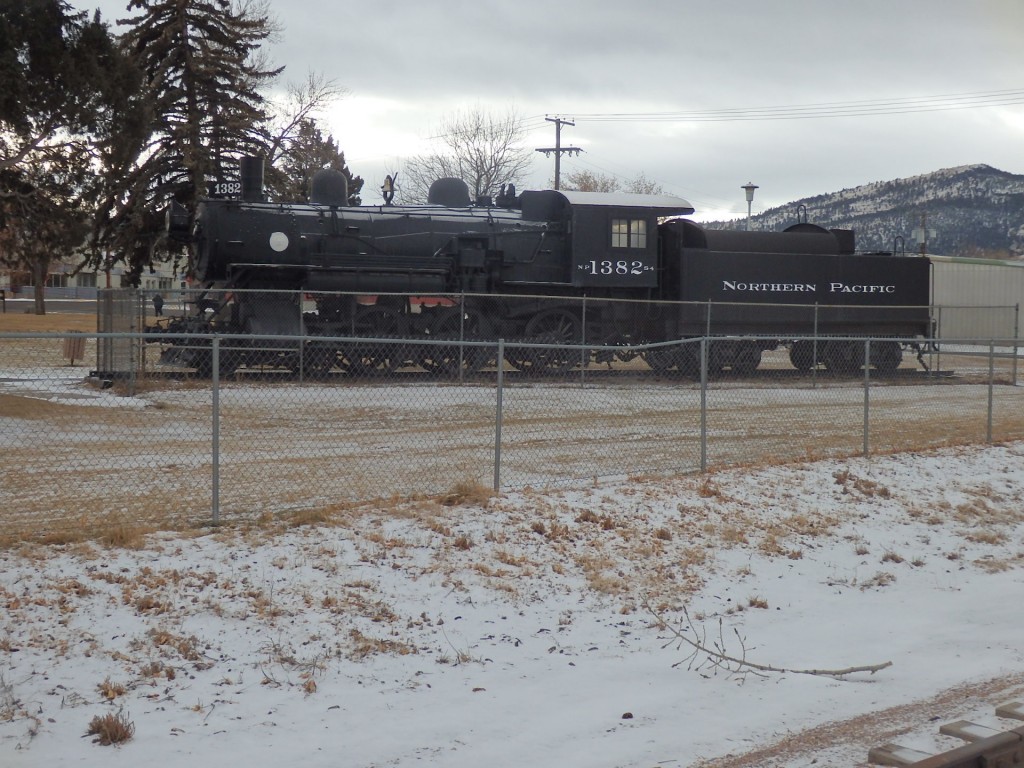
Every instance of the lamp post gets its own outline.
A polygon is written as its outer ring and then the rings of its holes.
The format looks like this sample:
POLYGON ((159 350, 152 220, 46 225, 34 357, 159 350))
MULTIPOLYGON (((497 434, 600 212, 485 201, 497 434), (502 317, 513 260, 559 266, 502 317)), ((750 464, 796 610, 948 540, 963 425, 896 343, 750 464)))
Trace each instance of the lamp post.
POLYGON ((746 230, 750 230, 751 211, 752 201, 754 196, 754 192, 759 186, 752 183, 751 181, 740 187, 745 190, 746 201, 748 208, 747 221, 746 230))

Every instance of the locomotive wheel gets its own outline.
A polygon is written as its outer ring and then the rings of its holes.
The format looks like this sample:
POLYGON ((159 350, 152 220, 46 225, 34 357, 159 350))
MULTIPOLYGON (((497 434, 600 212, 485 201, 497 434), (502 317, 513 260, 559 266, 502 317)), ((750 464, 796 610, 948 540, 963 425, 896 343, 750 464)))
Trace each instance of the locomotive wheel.
POLYGON ((676 346, 670 347, 660 347, 646 350, 642 354, 643 359, 652 370, 659 374, 665 374, 670 372, 673 368, 678 368, 683 361, 683 356, 680 347, 676 346))
POLYGON ((698 376, 700 372, 700 348, 693 344, 682 344, 677 346, 649 349, 642 353, 642 357, 651 369, 660 374, 667 374, 672 372, 682 376, 698 376))
MULTIPOLYGON (((475 373, 496 362, 493 352, 490 348, 473 346, 456 345, 452 346, 432 346, 425 348, 418 363, 426 370, 441 375, 457 375, 461 366, 464 371, 475 373)), ((493 337, 492 325, 480 310, 471 308, 460 311, 457 307, 443 313, 434 323, 429 332, 431 338, 440 339, 459 340, 460 336, 467 341, 489 340, 493 337)))
POLYGON ((902 362, 902 346, 897 342, 877 342, 871 345, 871 362, 879 372, 886 373, 892 373, 896 371, 902 362))
POLYGON ((701 369, 701 361, 700 348, 692 344, 689 344, 682 348, 682 359, 679 368, 680 372, 684 375, 694 377, 699 377, 701 369))
MULTIPOLYGON (((219 378, 227 378, 233 375, 240 366, 243 353, 239 350, 228 347, 222 347, 219 353, 219 368, 218 372, 219 378)), ((196 375, 200 378, 211 378, 213 374, 213 359, 212 350, 206 349, 200 349, 193 356, 193 365, 196 369, 196 375)))
POLYGON ((826 343, 822 352, 822 357, 825 367, 831 372, 838 375, 849 375, 857 373, 864 365, 863 345, 856 341, 831 341, 826 343))
MULTIPOLYGON (((398 344, 375 344, 368 342, 358 342, 344 352, 345 366, 352 374, 380 374, 393 372, 406 363, 407 352, 406 345, 398 344)), ((359 307, 356 314, 352 335, 360 337, 386 339, 396 339, 405 337, 406 324, 405 319, 398 311, 383 306, 359 307)))
POLYGON ((722 375, 726 366, 731 363, 732 358, 730 345, 722 342, 711 342, 708 346, 708 350, 707 373, 709 377, 717 377, 722 375))
POLYGON ((525 372, 553 374, 562 373, 569 370, 581 362, 581 353, 577 350, 557 348, 557 345, 564 345, 579 344, 581 337, 581 324, 579 318, 569 310, 553 309, 538 313, 527 323, 525 331, 526 341, 532 343, 556 345, 547 349, 523 349, 518 351, 518 359, 511 361, 516 367, 525 372))
POLYGON ((338 354, 336 348, 320 344, 310 344, 304 351, 302 361, 304 371, 295 370, 296 374, 302 372, 309 376, 318 378, 326 376, 338 361, 338 354))
POLYGON ((762 356, 762 350, 755 345, 751 344, 744 344, 735 351, 735 355, 732 364, 732 371, 738 375, 748 376, 754 373, 760 365, 762 356))
MULTIPOLYGON (((814 342, 802 340, 793 342, 790 348, 789 355, 790 361, 794 368, 803 373, 809 372, 815 364, 815 349, 814 342)), ((818 358, 820 362, 820 350, 819 348, 818 358)))

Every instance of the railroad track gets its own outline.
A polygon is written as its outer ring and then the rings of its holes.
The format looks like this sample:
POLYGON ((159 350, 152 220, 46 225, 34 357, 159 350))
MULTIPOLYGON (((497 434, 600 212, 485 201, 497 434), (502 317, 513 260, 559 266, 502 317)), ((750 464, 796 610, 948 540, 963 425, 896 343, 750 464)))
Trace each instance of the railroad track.
MULTIPOLYGON (((959 720, 940 725, 938 733, 964 740, 964 745, 939 754, 931 754, 894 743, 889 743, 869 750, 868 762, 875 765, 905 768, 1024 768, 1024 725, 1003 730, 965 720, 959 720)), ((1024 721, 1024 702, 1015 701, 996 707, 995 714, 1000 722, 1024 721)))

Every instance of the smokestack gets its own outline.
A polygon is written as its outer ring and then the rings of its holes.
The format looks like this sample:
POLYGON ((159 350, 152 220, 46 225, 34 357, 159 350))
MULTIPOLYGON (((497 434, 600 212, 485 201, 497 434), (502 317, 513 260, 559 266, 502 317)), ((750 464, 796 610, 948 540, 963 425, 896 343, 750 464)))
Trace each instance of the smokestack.
POLYGON ((263 202, 264 162, 262 157, 247 156, 240 159, 241 200, 248 202, 263 202))

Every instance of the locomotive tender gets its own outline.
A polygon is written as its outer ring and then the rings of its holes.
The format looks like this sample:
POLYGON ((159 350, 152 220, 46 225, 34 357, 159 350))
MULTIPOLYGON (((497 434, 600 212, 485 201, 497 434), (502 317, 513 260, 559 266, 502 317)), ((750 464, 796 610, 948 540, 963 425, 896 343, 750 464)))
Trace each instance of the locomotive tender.
MULTIPOLYGON (((321 171, 314 178, 310 204, 265 202, 262 192, 262 165, 254 158, 243 163, 239 197, 204 199, 193 220, 183 210, 171 209, 168 234, 192 247, 193 279, 205 289, 229 289, 222 302, 198 302, 198 314, 162 321, 160 340, 177 361, 209 372, 210 349, 183 341, 188 332, 236 334, 230 368, 261 359, 257 344, 248 349, 245 337, 278 335, 314 337, 302 351, 303 365, 315 370, 379 371, 415 362, 429 370, 478 369, 494 362, 480 346, 462 350, 434 345, 349 346, 317 341, 317 337, 506 340, 506 361, 523 371, 554 372, 580 364, 581 354, 517 346, 522 343, 595 345, 599 361, 616 358, 616 348, 711 335, 709 368, 747 373, 757 368, 763 351, 787 344, 793 366, 804 371, 819 363, 838 373, 862 368, 864 343, 839 337, 888 337, 895 340, 871 343, 871 366, 893 371, 903 358, 901 341, 930 336, 930 262, 922 257, 855 253, 853 232, 800 223, 782 232, 711 231, 681 217, 695 212, 687 201, 674 196, 503 189, 496 199, 471 200, 464 182, 445 178, 433 184, 427 205, 348 205, 344 178, 339 172, 321 171), (316 312, 301 312, 301 295, 315 299, 316 312), (797 338, 814 334, 819 343, 797 338)), ((699 362, 695 345, 666 345, 640 353, 655 371, 696 372, 699 362)))

